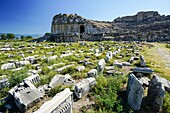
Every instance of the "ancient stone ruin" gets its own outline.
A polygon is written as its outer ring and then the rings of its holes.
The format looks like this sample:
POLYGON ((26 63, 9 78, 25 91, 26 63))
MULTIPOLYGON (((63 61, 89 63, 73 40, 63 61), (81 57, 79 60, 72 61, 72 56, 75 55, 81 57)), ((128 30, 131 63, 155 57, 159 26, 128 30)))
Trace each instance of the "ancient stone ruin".
MULTIPOLYGON (((102 37, 105 32, 108 31, 107 26, 106 28, 107 24, 106 22, 105 25, 99 23, 95 21, 86 19, 76 14, 57 14, 59 15, 55 15, 52 21, 51 32, 50 40, 57 42, 76 42, 80 40, 92 40, 96 41, 102 40, 102 37)), ((48 37, 47 35, 46 37, 48 37)))

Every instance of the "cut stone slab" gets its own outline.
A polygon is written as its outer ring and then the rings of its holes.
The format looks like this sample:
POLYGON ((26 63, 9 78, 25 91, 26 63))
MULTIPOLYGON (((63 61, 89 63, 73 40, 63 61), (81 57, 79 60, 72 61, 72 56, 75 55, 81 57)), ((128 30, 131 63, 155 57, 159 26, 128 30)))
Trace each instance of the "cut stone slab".
POLYGON ((83 80, 75 84, 75 88, 74 93, 76 96, 76 97, 80 99, 81 98, 84 96, 90 91, 91 87, 95 85, 96 83, 96 79, 92 77, 84 79, 83 80))
POLYGON ((146 77, 142 77, 138 80, 144 85, 149 86, 150 79, 146 77))
POLYGON ((87 73, 88 77, 97 77, 98 75, 98 73, 96 69, 93 69, 91 70, 87 73))
POLYGON ((78 66, 77 65, 76 70, 80 71, 79 72, 84 70, 85 68, 85 66, 78 66))
POLYGON ((105 69, 108 70, 114 70, 115 69, 114 66, 105 66, 105 69))
POLYGON ((144 88, 142 87, 142 83, 136 78, 134 74, 129 74, 128 80, 127 91, 127 101, 129 106, 134 110, 139 110, 141 105, 144 91, 144 88))
POLYGON ((115 66, 119 68, 123 68, 123 67, 122 63, 114 63, 114 67, 115 66))
POLYGON ((122 62, 122 65, 125 66, 130 66, 130 63, 128 62, 122 62))
POLYGON ((75 83, 75 82, 71 77, 69 74, 64 75, 60 75, 58 74, 54 76, 49 84, 50 87, 53 88, 57 86, 58 85, 66 85, 64 86, 74 85, 75 83))
POLYGON ((154 72, 152 69, 148 68, 145 68, 137 67, 133 69, 133 72, 138 73, 151 74, 154 72))
POLYGON ((108 76, 113 76, 115 72, 115 70, 109 70, 107 71, 106 72, 108 76))
POLYGON ((98 63, 97 67, 98 73, 103 73, 105 66, 106 63, 104 59, 101 59, 98 63))
POLYGON ((54 71, 60 72, 65 69, 69 67, 74 66, 74 64, 69 64, 71 65, 67 65, 57 69, 54 71))
POLYGON ((15 68, 15 64, 13 63, 5 63, 7 64, 3 64, 1 67, 1 70, 6 70, 15 68))
POLYGON ((54 56, 52 56, 48 58, 48 62, 52 60, 55 60, 59 57, 56 55, 54 56))
POLYGON ((15 63, 17 67, 21 67, 29 64, 31 63, 28 61, 20 61, 15 63))

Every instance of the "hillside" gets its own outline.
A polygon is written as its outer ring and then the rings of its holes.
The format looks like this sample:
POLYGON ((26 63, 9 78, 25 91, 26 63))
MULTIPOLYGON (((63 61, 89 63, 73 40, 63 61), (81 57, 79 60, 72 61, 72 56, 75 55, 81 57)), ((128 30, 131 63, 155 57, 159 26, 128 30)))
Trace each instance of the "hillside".
POLYGON ((119 27, 119 28, 117 31, 117 35, 120 39, 124 40, 128 40, 130 38, 133 40, 139 40, 156 41, 169 41, 170 39, 170 16, 161 15, 157 12, 151 11, 147 11, 149 12, 140 12, 135 15, 131 16, 119 17, 114 20, 113 21, 113 25, 115 25, 119 27))
MULTIPOLYGON (((37 38, 43 36, 43 34, 14 34, 16 38, 17 37, 20 38, 22 36, 32 36, 33 38, 37 38)), ((3 34, 9 34, 7 33, 0 33, 0 35, 3 34)))

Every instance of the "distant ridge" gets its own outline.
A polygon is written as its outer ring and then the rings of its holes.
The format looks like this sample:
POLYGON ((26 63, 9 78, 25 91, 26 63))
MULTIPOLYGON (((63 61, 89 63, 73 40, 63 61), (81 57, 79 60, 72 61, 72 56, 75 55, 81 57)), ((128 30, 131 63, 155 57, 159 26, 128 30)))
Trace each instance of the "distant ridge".
MULTIPOLYGON (((22 36, 32 36, 34 38, 38 38, 43 36, 43 34, 14 34, 16 38, 17 37, 20 38, 22 36)), ((3 34, 9 34, 7 33, 0 33, 0 35, 3 34)))

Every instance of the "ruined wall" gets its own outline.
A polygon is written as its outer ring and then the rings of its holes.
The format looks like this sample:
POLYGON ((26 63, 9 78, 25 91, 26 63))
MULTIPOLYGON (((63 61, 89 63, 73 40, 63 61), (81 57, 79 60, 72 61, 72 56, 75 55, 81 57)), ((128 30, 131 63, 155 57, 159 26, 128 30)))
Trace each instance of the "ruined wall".
POLYGON ((80 31, 80 24, 55 24, 55 22, 52 26, 51 34, 52 32, 52 34, 65 33, 67 34, 72 33, 79 33, 80 31))
POLYGON ((129 16, 121 17, 120 19, 120 17, 114 20, 114 22, 119 23, 131 23, 140 22, 146 19, 160 16, 158 12, 156 11, 148 11, 146 12, 139 12, 135 15, 133 16, 129 16))
POLYGON ((137 16, 137 22, 143 21, 145 19, 154 17, 159 16, 160 16, 158 12, 150 11, 146 12, 141 12, 137 13, 136 18, 137 16))
POLYGON ((75 15, 71 14, 70 15, 66 14, 59 14, 55 16, 54 17, 52 23, 51 29, 51 33, 54 34, 66 34, 83 33, 92 34, 99 33, 103 32, 103 29, 98 27, 98 26, 93 23, 93 21, 85 19, 80 16, 79 17, 76 13, 75 15))

